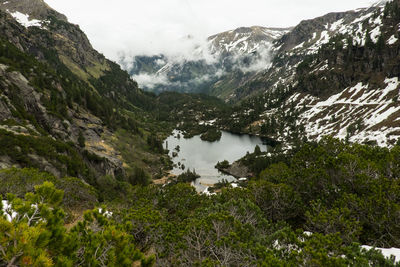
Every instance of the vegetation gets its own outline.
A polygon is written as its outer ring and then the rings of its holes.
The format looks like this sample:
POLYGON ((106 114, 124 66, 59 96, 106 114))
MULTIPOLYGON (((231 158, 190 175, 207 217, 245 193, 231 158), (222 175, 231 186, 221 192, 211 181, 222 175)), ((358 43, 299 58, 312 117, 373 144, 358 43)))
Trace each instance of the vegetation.
POLYGON ((73 176, 83 177, 90 183, 94 183, 93 179, 93 175, 80 154, 74 147, 67 143, 47 137, 24 135, 15 134, 0 128, 0 155, 4 156, 8 156, 14 160, 18 164, 23 167, 33 167, 40 168, 41 164, 36 157, 39 156, 44 158, 56 169, 61 172, 62 176, 68 175, 73 176))
POLYGON ((208 131, 215 131, 215 126, 208 123, 216 118, 223 118, 231 112, 231 107, 226 104, 221 100, 214 97, 201 94, 182 94, 174 92, 163 92, 158 97, 158 105, 159 119, 174 123, 178 129, 184 131, 184 137, 188 138, 205 133, 208 131))
POLYGON ((230 164, 229 165, 229 161, 225 160, 221 162, 218 162, 215 166, 215 168, 220 169, 225 169, 229 168, 230 164))
MULTIPOLYGON (((373 30, 368 28, 368 23, 364 23, 365 39, 365 44, 355 42, 354 36, 350 36, 339 34, 330 39, 329 43, 322 46, 316 55, 307 56, 304 60, 297 68, 296 78, 299 82, 296 89, 317 96, 327 97, 341 89, 354 85, 354 81, 361 81, 380 87, 385 77, 397 77, 400 73, 398 67, 399 55, 394 51, 398 50, 399 44, 385 45, 385 40, 388 40, 392 35, 396 36, 397 32, 396 27, 400 20, 399 15, 400 11, 398 1, 391 1, 386 3, 381 31, 375 42, 371 39, 371 31, 373 30), (327 68, 322 71, 312 72, 318 65, 327 64, 327 68)), ((373 17, 377 17, 381 14, 377 12, 373 17)))
MULTIPOLYGON (((64 196, 62 202, 64 209, 68 211, 77 210, 82 210, 91 209, 98 204, 97 190, 93 187, 83 182, 82 180, 72 177, 57 178, 49 173, 40 172, 36 169, 30 168, 17 169, 16 168, 0 170, 0 195, 6 196, 9 192, 20 198, 24 197, 26 193, 33 193, 35 187, 47 181, 53 183, 58 188, 64 190, 64 196)), ((72 214, 67 213, 67 218, 70 219, 72 214)))
MULTIPOLYGON (((384 247, 400 247, 400 145, 390 149, 369 145, 351 144, 327 137, 316 143, 308 143, 303 137, 304 127, 295 124, 300 113, 292 104, 287 111, 281 105, 294 90, 306 91, 315 87, 314 94, 322 96, 349 82, 374 72, 389 72, 398 77, 398 68, 383 69, 399 61, 381 42, 390 34, 383 27, 381 39, 375 44, 368 37, 365 48, 338 36, 320 50, 318 54, 307 58, 298 68, 299 82, 295 88, 279 87, 261 97, 249 98, 234 106, 229 106, 212 96, 163 93, 158 96, 144 92, 114 63, 106 61, 107 68, 95 75, 83 66, 78 66, 85 79, 69 69, 55 49, 35 46, 34 41, 30 50, 40 52, 40 60, 23 52, 6 40, 0 39, 0 63, 8 66, 7 72, 17 71, 24 75, 32 87, 39 93, 47 114, 68 125, 75 121, 71 116, 82 109, 100 118, 112 133, 103 136, 120 154, 125 169, 119 173, 100 175, 97 169, 107 165, 107 159, 89 152, 83 132, 74 133, 74 144, 52 133, 52 126, 40 112, 29 112, 17 86, 0 77, 2 100, 10 102, 12 117, 2 122, 5 128, 0 130, 0 157, 19 167, 0 171, 0 266, 149 266, 154 264, 163 266, 396 266, 394 259, 385 259, 379 251, 362 249, 360 244, 384 247), (172 166, 162 146, 162 140, 175 124, 189 136, 202 133, 202 139, 213 140, 220 138, 222 128, 236 133, 256 132, 266 136, 274 136, 290 129, 289 141, 295 144, 292 151, 263 153, 259 147, 239 161, 255 174, 254 178, 234 189, 225 179, 217 184, 218 194, 199 194, 188 184, 199 177, 194 170, 188 170, 177 177, 176 181, 161 186, 151 185, 151 177, 164 176, 163 169, 172 166), (339 57, 348 68, 343 74, 333 73, 340 82, 330 87, 319 75, 310 73, 313 64, 327 60, 333 67, 339 57), (266 109, 277 109, 277 116, 260 119, 266 109), (17 132, 13 126, 26 126, 27 132, 17 132), (370 67, 360 63, 358 59, 372 62, 370 67)), ((396 1, 386 4, 384 20, 395 22, 399 17, 399 8, 396 1)), ((52 18, 50 26, 68 30, 72 26, 52 18)), ((348 129, 349 134, 363 127, 362 121, 358 121, 348 129)), ((230 162, 224 161, 217 164, 218 168, 227 168, 230 162)), ((43 33, 43 42, 51 37, 43 33)), ((371 76, 370 83, 379 78, 371 76)), ((250 88, 260 86, 256 81, 250 88)))
MULTIPOLYGON (((186 171, 176 182, 160 187, 152 185, 145 186, 125 187, 124 199, 106 207, 89 211, 79 223, 70 230, 63 228, 64 213, 60 209, 61 200, 59 190, 47 183, 40 187, 36 187, 36 194, 30 193, 22 200, 8 194, 7 198, 16 212, 29 215, 7 222, 7 215, 2 219, 3 233, 9 233, 17 228, 30 237, 25 245, 18 236, 10 247, 10 236, 6 235, 1 240, 7 256, 0 256, 7 263, 15 257, 18 262, 29 259, 34 262, 44 259, 51 264, 83 262, 110 261, 117 265, 132 264, 135 260, 165 266, 188 265, 222 265, 335 266, 359 265, 396 266, 392 260, 384 258, 378 251, 361 249, 360 244, 384 247, 400 247, 399 224, 400 205, 399 201, 400 147, 390 149, 367 145, 349 144, 330 138, 324 138, 321 142, 304 144, 296 151, 271 157, 265 169, 256 177, 238 188, 229 187, 229 183, 223 182, 217 186, 220 192, 213 196, 200 195, 187 183, 197 177, 194 172, 186 171), (36 219, 35 224, 29 224, 30 216, 35 213, 32 199, 49 199, 52 209, 40 209, 48 204, 39 204, 40 216, 46 220, 36 219), (57 200, 47 197, 35 197, 42 192, 47 192, 57 200), (143 255, 155 254, 148 258, 143 255), (93 252, 97 248, 100 254, 93 252)), ((54 180, 51 176, 33 171, 31 181, 54 180)), ((29 172, 25 171, 22 176, 13 170, 6 173, 15 174, 15 179, 27 179, 29 172)))
POLYGON ((190 169, 187 169, 186 172, 181 173, 183 174, 178 175, 175 181, 175 183, 189 183, 193 182, 198 178, 201 176, 197 174, 195 170, 191 171, 190 169))
POLYGON ((93 266, 103 265, 108 266, 132 266, 136 261, 144 266, 149 266, 154 260, 153 256, 147 258, 133 245, 133 236, 128 234, 129 226, 117 225, 115 221, 109 218, 109 214, 105 210, 97 209, 86 212, 82 221, 68 231, 64 225, 64 213, 60 205, 64 193, 48 181, 39 186, 35 186, 35 193, 27 193, 24 199, 18 198, 14 195, 8 194, 5 202, 0 205, 0 244, 1 252, 0 261, 1 265, 14 266, 74 266, 78 265, 93 266))
MULTIPOLYGON (((83 178, 92 185, 96 184, 96 179, 105 174, 99 171, 107 160, 91 152, 86 148, 85 131, 80 125, 79 130, 75 130, 74 118, 71 114, 87 115, 96 119, 93 115, 102 119, 98 127, 106 127, 111 130, 124 133, 126 139, 132 140, 140 145, 134 147, 136 153, 143 157, 133 164, 131 153, 123 153, 123 160, 129 163, 126 178, 133 174, 135 167, 141 168, 153 175, 162 175, 162 171, 168 162, 164 157, 156 154, 163 153, 161 141, 173 128, 171 123, 158 121, 152 109, 156 100, 154 95, 143 92, 117 64, 109 62, 99 55, 99 59, 107 66, 107 71, 102 71, 97 78, 90 78, 84 79, 75 73, 65 64, 54 45, 50 45, 53 37, 46 31, 33 31, 28 35, 31 41, 28 51, 32 51, 33 55, 20 50, 17 46, 0 37, 0 63, 6 65, 9 73, 15 71, 22 74, 40 97, 40 99, 24 99, 20 88, 5 77, 0 80, 1 86, 1 101, 12 111, 12 118, 0 123, 12 126, 21 126, 30 132, 19 134, 9 130, 1 130, 0 143, 3 144, 0 154, 4 156, 9 156, 11 163, 23 167, 34 167, 44 170, 50 170, 59 177, 67 175, 83 178), (60 129, 53 130, 55 118, 59 119, 60 129), (30 47, 37 45, 36 39, 39 35, 41 39, 37 48, 30 47), (45 110, 35 107, 41 105, 45 106, 45 110), (33 54, 38 52, 40 56, 33 54)), ((75 27, 56 19, 51 18, 52 27, 62 27, 68 30, 75 27)), ((118 146, 120 142, 112 140, 111 144, 118 146)), ((82 72, 86 71, 84 66, 79 66, 82 72)), ((90 73, 86 73, 86 77, 90 77, 90 73)))
POLYGON ((134 173, 127 177, 129 178, 128 179, 129 183, 133 185, 147 185, 151 182, 150 179, 149 175, 142 169, 138 167, 135 167, 133 172, 134 173))
POLYGON ((222 132, 216 129, 212 128, 213 129, 209 129, 208 131, 204 133, 200 136, 201 140, 211 142, 219 141, 221 139, 222 133, 222 132))

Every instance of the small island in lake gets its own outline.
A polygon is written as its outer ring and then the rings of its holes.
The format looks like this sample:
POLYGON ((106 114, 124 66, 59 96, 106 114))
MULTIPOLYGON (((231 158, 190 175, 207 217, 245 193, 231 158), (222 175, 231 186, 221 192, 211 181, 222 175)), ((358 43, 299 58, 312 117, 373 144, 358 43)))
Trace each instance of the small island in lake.
POLYGON ((219 141, 221 139, 222 133, 220 130, 214 129, 210 129, 208 130, 200 136, 201 140, 211 142, 219 141))

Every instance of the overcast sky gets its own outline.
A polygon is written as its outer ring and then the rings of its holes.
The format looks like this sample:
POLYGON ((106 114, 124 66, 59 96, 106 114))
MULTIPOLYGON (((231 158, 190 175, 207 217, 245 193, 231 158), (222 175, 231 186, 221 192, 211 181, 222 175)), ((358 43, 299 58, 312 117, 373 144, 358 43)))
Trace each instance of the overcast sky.
POLYGON ((368 6, 377 1, 365 0, 337 0, 333 1, 307 0, 158 0, 44 0, 51 6, 68 17, 70 22, 80 25, 81 29, 87 34, 93 46, 108 57, 114 60, 118 60, 118 56, 121 51, 133 55, 147 54, 152 55, 160 53, 175 54, 187 49, 187 43, 182 41, 188 35, 193 36, 193 40, 201 40, 210 35, 242 26, 250 26, 257 25, 271 27, 285 27, 294 26, 304 19, 310 19, 331 12, 349 10, 368 6))

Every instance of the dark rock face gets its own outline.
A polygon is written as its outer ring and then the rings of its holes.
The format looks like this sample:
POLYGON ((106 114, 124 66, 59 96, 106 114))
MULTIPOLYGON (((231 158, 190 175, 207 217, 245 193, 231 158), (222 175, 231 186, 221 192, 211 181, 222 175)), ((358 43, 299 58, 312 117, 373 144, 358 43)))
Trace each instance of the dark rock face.
POLYGON ((16 0, 10 1, 2 1, 7 4, 0 4, 0 10, 6 11, 0 17, 0 22, 2 26, 0 32, 12 43, 22 50, 33 54, 38 58, 42 59, 44 57, 40 48, 44 48, 49 50, 56 49, 59 55, 66 64, 71 66, 71 69, 75 71, 79 68, 87 68, 105 65, 101 68, 104 72, 109 69, 106 63, 106 59, 92 47, 86 35, 80 29, 78 25, 68 23, 66 17, 52 9, 43 0, 26 0, 22 1, 16 0), (36 27, 30 27, 26 29, 15 21, 12 17, 7 14, 15 11, 29 15, 29 19, 38 19, 42 21, 44 30, 38 34, 36 27))
MULTIPOLYGON (((103 147, 102 138, 103 133, 109 136, 112 134, 103 126, 102 120, 81 109, 80 113, 70 109, 71 121, 65 121, 48 113, 41 101, 42 94, 37 92, 33 87, 29 85, 27 80, 20 72, 7 72, 4 65, 0 65, 0 75, 3 80, 0 84, 2 88, 0 103, 0 120, 10 120, 21 121, 13 116, 10 110, 15 108, 9 98, 10 90, 14 90, 18 88, 20 97, 26 110, 35 117, 39 123, 49 129, 51 135, 56 139, 68 142, 69 141, 76 143, 78 138, 79 132, 83 132, 88 143, 86 150, 99 156, 105 160, 98 164, 89 163, 97 171, 99 175, 123 175, 122 162, 117 152, 109 148, 108 151, 103 147), (13 87, 9 87, 12 83, 13 87)), ((33 162, 42 167, 42 169, 51 173, 56 176, 62 175, 59 170, 44 158, 34 154, 30 154, 29 156, 33 162)), ((19 134, 29 134, 28 128, 17 126, 6 127, 7 130, 19 134)), ((9 159, 5 163, 3 167, 9 167, 13 165, 7 162, 11 160, 9 159)))
POLYGON ((354 20, 359 14, 350 10, 349 12, 331 13, 314 19, 308 20, 304 20, 289 33, 285 35, 280 39, 278 43, 282 46, 280 51, 288 51, 299 44, 308 40, 309 40, 314 32, 320 32, 326 29, 325 25, 333 23, 341 19, 345 18, 347 22, 354 20))

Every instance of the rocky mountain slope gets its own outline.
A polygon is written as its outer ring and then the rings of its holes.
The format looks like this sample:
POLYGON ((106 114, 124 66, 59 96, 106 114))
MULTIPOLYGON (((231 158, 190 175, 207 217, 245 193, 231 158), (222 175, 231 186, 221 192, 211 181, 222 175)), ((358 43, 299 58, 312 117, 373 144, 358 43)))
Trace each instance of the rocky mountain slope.
POLYGON ((315 19, 302 22, 290 32, 274 43, 275 56, 269 69, 252 77, 234 93, 234 97, 243 101, 242 111, 238 110, 236 117, 242 120, 251 114, 251 123, 241 128, 273 136, 281 140, 293 140, 301 138, 318 139, 325 135, 332 135, 349 141, 375 143, 382 145, 393 145, 400 136, 398 120, 399 109, 398 104, 400 68, 399 32, 400 20, 400 2, 396 0, 353 11, 329 14, 315 19))
POLYGON ((1 134, 0 168, 33 166, 51 173, 58 177, 63 177, 67 175, 83 178, 89 183, 97 185, 104 176, 125 180, 134 176, 139 167, 150 173, 160 171, 159 152, 153 152, 146 141, 151 134, 151 127, 159 127, 151 123, 152 117, 150 112, 156 101, 155 97, 147 94, 138 88, 137 84, 118 66, 93 49, 86 36, 77 25, 70 24, 65 16, 52 9, 42 0, 0 0, 0 128, 1 134), (118 149, 121 134, 131 145, 125 150, 118 149), (151 163, 153 157, 158 160, 151 163))

